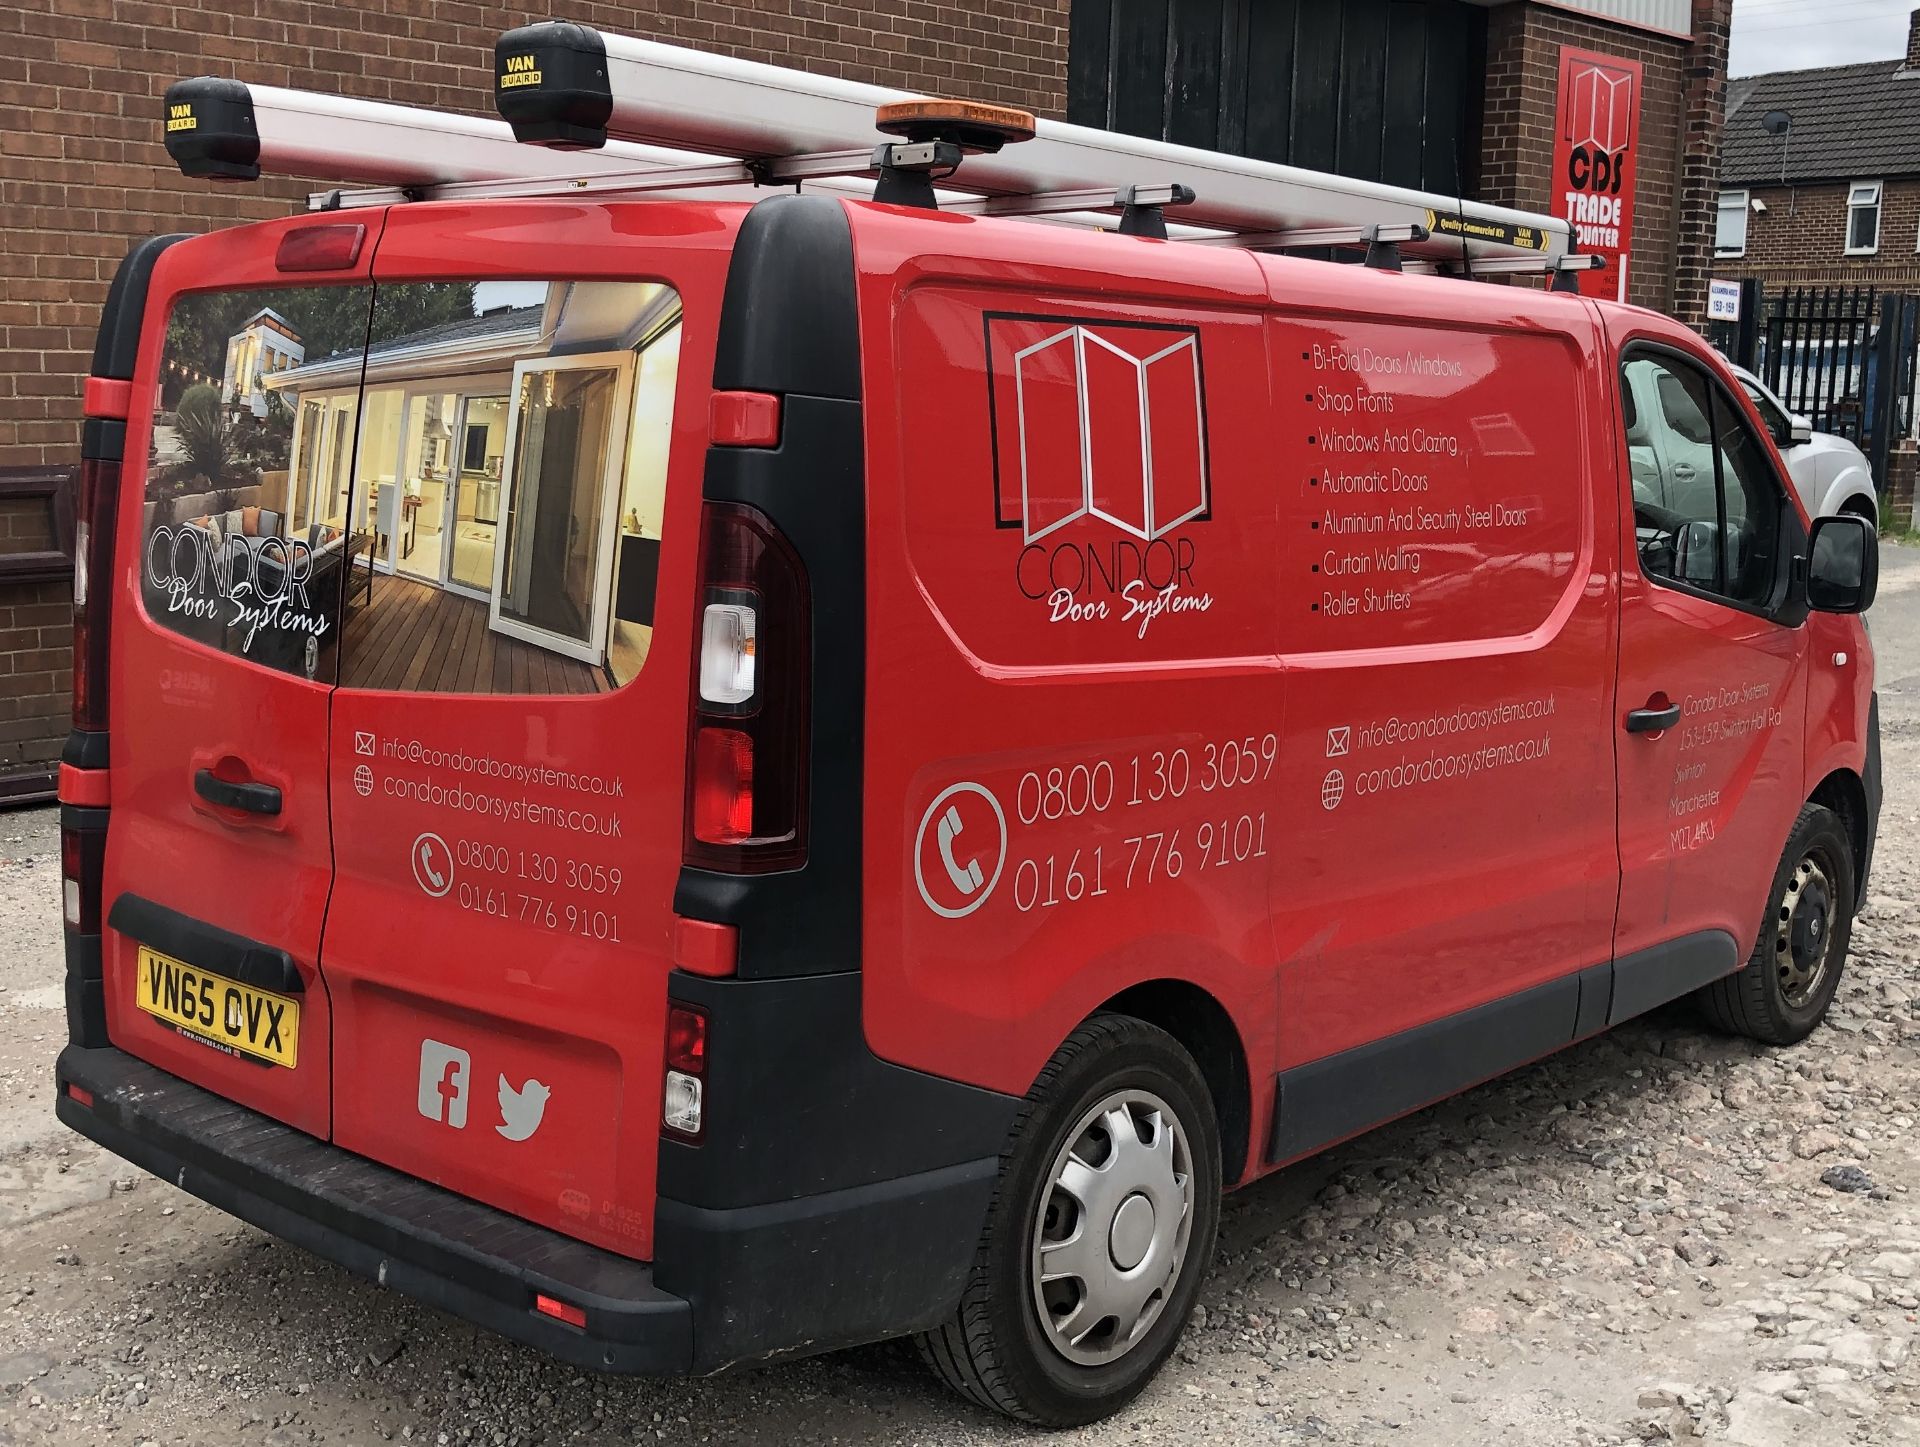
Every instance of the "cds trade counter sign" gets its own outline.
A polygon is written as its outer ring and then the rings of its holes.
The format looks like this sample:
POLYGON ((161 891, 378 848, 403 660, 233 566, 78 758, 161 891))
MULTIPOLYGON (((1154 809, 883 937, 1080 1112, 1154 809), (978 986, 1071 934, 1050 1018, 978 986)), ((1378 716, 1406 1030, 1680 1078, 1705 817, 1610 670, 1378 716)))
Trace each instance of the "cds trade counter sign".
POLYGON ((1578 273, 1581 292, 1590 296, 1626 300, 1640 137, 1639 116, 1644 67, 1639 62, 1566 47, 1561 52, 1556 129, 1553 212, 1571 222, 1576 250, 1606 256, 1604 271, 1578 273))

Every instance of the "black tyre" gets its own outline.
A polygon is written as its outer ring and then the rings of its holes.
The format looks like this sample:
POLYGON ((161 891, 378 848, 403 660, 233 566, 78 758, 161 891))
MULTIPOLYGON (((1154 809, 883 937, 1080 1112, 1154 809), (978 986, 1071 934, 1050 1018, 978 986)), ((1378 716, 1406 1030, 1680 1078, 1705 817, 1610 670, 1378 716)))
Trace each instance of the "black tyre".
POLYGON ((1742 970, 1701 990, 1697 996, 1709 1020, 1720 1029, 1774 1045, 1789 1045, 1804 1039, 1824 1017, 1840 981, 1849 947, 1856 891, 1853 856, 1847 829, 1834 811, 1810 803, 1801 810, 1774 880, 1770 900, 1753 956, 1742 970))
POLYGON ((979 1404, 1036 1426, 1067 1427, 1096 1421, 1122 1408, 1145 1387, 1175 1347, 1212 1257, 1219 1218, 1221 1190, 1218 1126, 1210 1094, 1191 1056, 1165 1031, 1126 1016, 1098 1016, 1076 1031, 1048 1063, 1016 1118, 974 1268, 954 1318, 917 1340, 922 1356, 953 1388, 979 1404))

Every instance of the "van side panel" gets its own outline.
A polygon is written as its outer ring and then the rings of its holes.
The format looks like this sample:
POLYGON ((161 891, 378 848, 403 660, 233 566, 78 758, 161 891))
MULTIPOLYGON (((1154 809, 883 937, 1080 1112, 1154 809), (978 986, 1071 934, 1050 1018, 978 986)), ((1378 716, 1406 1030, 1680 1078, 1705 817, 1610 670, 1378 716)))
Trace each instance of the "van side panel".
POLYGON ((1270 861, 1286 850, 1278 782, 1284 728, 1270 579, 1280 540, 1272 467, 1263 302, 1252 258, 1228 252, 1186 253, 1061 230, 1039 263, 1018 224, 953 221, 951 252, 928 251, 925 221, 856 213, 871 424, 866 1033, 883 1058, 1017 1095, 1076 1023, 1130 985, 1167 977, 1195 983, 1225 1007, 1258 1074, 1272 1055, 1270 861))
MULTIPOLYGON (((1337 311, 1302 284, 1305 267, 1267 262, 1280 310, 1272 329, 1276 375, 1287 375, 1276 429, 1290 444, 1281 635, 1289 676, 1286 778, 1291 856, 1276 890, 1282 1070, 1408 1032, 1607 961, 1615 891, 1611 717, 1618 545, 1607 453, 1594 445, 1606 402, 1595 326, 1581 302, 1528 297, 1524 321, 1507 290, 1399 278, 1400 285, 1343 285, 1337 311)), ((1484 1075, 1569 1041, 1576 1005, 1570 993, 1525 1041, 1491 1041, 1484 1075)), ((1407 1106, 1472 1082, 1437 1079, 1407 1106)))
MULTIPOLYGON (((880 215, 855 232, 871 295, 864 322, 872 386, 889 394, 897 421, 873 426, 870 768, 868 1033, 884 1057, 1007 1091, 1023 1090, 1072 1025, 1124 988, 1163 976, 1194 982, 1228 1008, 1256 1080, 1558 981, 1534 1055, 1575 1038, 1580 970, 1607 963, 1616 883, 1610 724, 1617 540, 1608 472, 1584 439, 1604 400, 1594 319, 1577 298, 1521 310, 1505 290, 1339 271, 1228 254, 1176 295, 1160 279, 1163 250, 1062 237, 1047 266, 1002 261, 995 227, 955 222, 954 258, 895 254, 880 215)), ((1254 1090, 1254 1141, 1270 1128, 1271 1089, 1254 1090)))

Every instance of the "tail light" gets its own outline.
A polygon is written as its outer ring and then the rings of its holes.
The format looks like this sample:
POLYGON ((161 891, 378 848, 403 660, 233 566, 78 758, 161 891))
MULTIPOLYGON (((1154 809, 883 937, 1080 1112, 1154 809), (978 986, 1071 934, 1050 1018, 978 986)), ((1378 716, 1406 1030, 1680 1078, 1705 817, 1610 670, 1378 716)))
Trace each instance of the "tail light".
POLYGON ((82 829, 63 827, 61 834, 63 917, 67 930, 83 935, 98 935, 101 930, 101 906, 106 833, 104 829, 82 829))
POLYGON ((85 459, 80 466, 75 531, 72 690, 74 728, 92 733, 107 730, 108 637, 111 602, 110 570, 121 469, 117 461, 85 459))
POLYGON ((662 1105, 662 1124, 670 1133, 697 1141, 703 1134, 707 1063, 708 1017, 701 1009, 676 1003, 669 1008, 665 1055, 665 1076, 662 1105))
POLYGON ((697 627, 684 853, 689 864, 722 872, 757 873, 798 867, 806 858, 805 815, 809 751, 810 599, 803 565, 791 546, 762 513, 740 504, 708 503, 703 514, 700 562, 700 613, 697 627))

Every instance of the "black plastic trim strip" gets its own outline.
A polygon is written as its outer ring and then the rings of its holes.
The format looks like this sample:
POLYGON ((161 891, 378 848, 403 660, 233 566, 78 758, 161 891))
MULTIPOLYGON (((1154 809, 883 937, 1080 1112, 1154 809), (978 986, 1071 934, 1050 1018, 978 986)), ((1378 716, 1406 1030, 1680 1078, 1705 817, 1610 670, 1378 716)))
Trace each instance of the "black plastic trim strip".
POLYGON ((866 614, 864 438, 852 239, 844 206, 825 197, 782 195, 757 203, 742 223, 728 273, 714 376, 715 389, 770 392, 783 396, 781 442, 773 448, 711 447, 706 460, 704 495, 708 501, 741 503, 759 509, 791 543, 807 571, 812 610, 807 862, 798 870, 748 876, 683 867, 674 906, 682 916, 737 926, 740 932, 738 973, 744 978, 834 973, 859 968, 862 960, 866 614))
POLYGON ((710 1019, 704 1143, 696 1146, 664 1136, 660 1153, 659 1192, 684 1204, 719 1209, 756 1205, 865 1186, 997 1155, 1004 1146, 1020 1101, 1013 1097, 882 1061, 868 1047, 861 1018, 862 976, 856 972, 773 980, 718 979, 677 970, 668 977, 669 1001, 702 1009, 710 1019))
POLYGON ((66 830, 104 833, 108 827, 110 816, 110 809, 104 806, 94 806, 71 804, 61 804, 61 829, 66 830))
POLYGON ((997 1156, 798 1200, 727 1210, 689 1206, 661 1196, 655 1216, 656 1274, 661 1287, 691 1300, 694 1315, 694 1371, 701 1374, 744 1362, 833 1350, 932 1328, 951 1316, 965 1289, 999 1172, 997 1156))
POLYGON ((112 903, 107 922, 118 933, 186 963, 239 982, 283 994, 304 994, 304 983, 289 953, 203 922, 136 895, 122 894, 112 903))
POLYGON ((101 1048, 110 1044, 104 1001, 103 957, 102 936, 82 935, 68 929, 64 939, 66 968, 64 987, 70 1045, 86 1048, 101 1048))
POLYGON ((652 1269, 345 1152, 114 1050, 69 1049, 58 1058, 56 1112, 61 1122, 133 1163, 246 1221, 372 1281, 586 1369, 624 1373, 685 1373, 692 1357, 690 1306, 656 1285, 652 1269), (545 1293, 586 1309, 585 1331, 533 1312, 534 1294, 545 1293), (80 1105, 65 1090, 71 1083, 93 1094, 93 1108, 80 1105))
POLYGON ((1659 944, 1616 960, 1613 967, 1613 992, 1607 1020, 1609 1027, 1617 1025, 1735 972, 1742 964, 1736 940, 1722 932, 1710 931, 1659 944))
POLYGON ((170 247, 189 237, 186 232, 143 238, 131 247, 116 271, 104 305, 91 366, 91 375, 114 380, 132 380, 139 358, 140 335, 153 271, 160 256, 170 247))
POLYGON ((1581 971, 1577 977, 1579 989, 1574 1032, 1574 1040, 1582 1040, 1601 1033, 1608 1027, 1614 991, 1614 973, 1612 963, 1604 963, 1581 971))
POLYGON ((1579 1012, 1580 980, 1569 975, 1453 1016, 1279 1073, 1268 1160, 1276 1163, 1297 1159, 1471 1087, 1571 1043, 1579 1012))
POLYGON ((895 1065, 875 1057, 863 1038, 860 973, 768 980, 719 979, 675 971, 669 978, 669 1000, 703 1009, 709 1019, 704 1142, 695 1146, 663 1134, 659 1161, 655 1256, 659 1285, 694 1303, 697 1371, 794 1350, 824 1350, 926 1328, 950 1315, 965 1286, 1020 1099, 895 1065))
POLYGON ((724 292, 714 371, 714 389, 793 393, 858 401, 862 395, 856 281, 850 226, 843 203, 818 195, 777 195, 757 203, 744 220, 737 237, 724 292))
POLYGON ((1723 932, 1711 931, 1668 942, 1280 1073, 1276 1078, 1274 1119, 1268 1148, 1269 1163, 1293 1161, 1496 1077, 1730 974, 1739 966, 1736 942, 1723 932))
POLYGON ((1857 882, 1856 910, 1864 909, 1867 898, 1868 883, 1875 851, 1884 795, 1884 779, 1878 694, 1876 690, 1871 696, 1862 783, 1867 805, 1867 818, 1865 822, 1865 848, 1859 864, 1859 878, 1857 882))
MULTIPOLYGON (((99 934, 82 934, 71 928, 64 928, 65 997, 70 1044, 94 1049, 110 1044, 104 1000, 103 940, 99 934)), ((109 826, 110 810, 104 807, 61 804, 60 823, 62 831, 105 835, 109 826)))
POLYGON ((114 462, 124 462, 127 430, 126 420, 92 417, 83 421, 81 459, 114 462))
POLYGON ((105 731, 86 731, 74 729, 69 732, 62 753, 61 762, 77 769, 94 770, 110 767, 110 734, 105 731))

